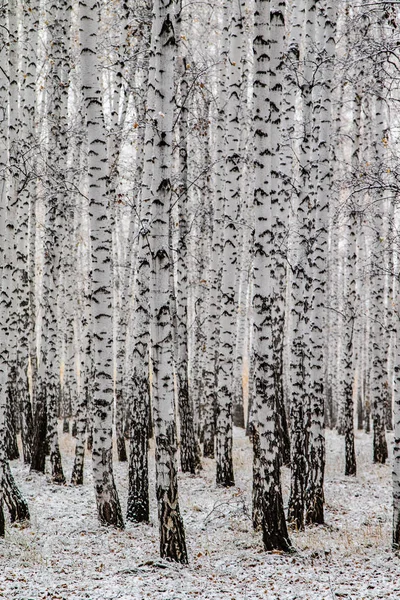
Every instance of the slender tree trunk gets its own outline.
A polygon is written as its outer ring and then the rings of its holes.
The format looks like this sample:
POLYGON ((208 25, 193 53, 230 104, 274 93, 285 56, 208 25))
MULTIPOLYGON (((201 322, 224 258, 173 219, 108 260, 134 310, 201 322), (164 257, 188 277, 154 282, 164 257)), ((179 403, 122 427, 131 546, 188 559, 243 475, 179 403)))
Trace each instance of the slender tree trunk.
MULTIPOLYGON (((177 305, 177 332, 178 336, 177 381, 178 404, 180 420, 180 457, 182 471, 194 474, 200 462, 197 438, 194 426, 194 408, 189 386, 188 349, 189 344, 188 329, 188 238, 189 231, 187 217, 188 207, 188 158, 187 153, 188 123, 188 107, 189 85, 187 78, 187 68, 186 59, 181 52, 178 61, 178 67, 180 99, 178 108, 179 130, 179 167, 178 191, 179 232, 177 262, 177 287, 176 291, 177 305)), ((180 26, 177 30, 177 39, 180 39, 180 26)), ((181 12, 176 23, 180 24, 181 12)), ((181 43, 177 48, 183 48, 181 43)))
MULTIPOLYGON (((0 105, 4 109, 3 118, 0 122, 0 167, 2 174, 0 185, 0 254, 1 258, 0 267, 0 538, 5 536, 5 526, 3 506, 5 500, 10 512, 11 522, 29 520, 29 512, 28 507, 13 479, 8 462, 7 451, 7 406, 10 354, 10 334, 8 316, 8 309, 10 302, 10 283, 7 266, 15 257, 8 253, 6 232, 2 226, 6 221, 8 195, 11 183, 11 178, 8 174, 9 162, 9 143, 10 137, 8 103, 13 100, 9 97, 8 81, 10 73, 7 62, 7 54, 11 45, 6 33, 8 28, 4 27, 1 34, 0 61, 0 105)), ((15 17, 15 13, 10 20, 10 11, 7 18, 7 8, 4 4, 0 9, 0 20, 9 26, 10 37, 13 33, 10 22, 15 17)))
POLYGON ((237 222, 239 201, 241 172, 240 164, 241 158, 239 154, 240 146, 241 57, 243 27, 243 18, 239 9, 239 1, 235 0, 232 9, 228 59, 226 63, 227 73, 226 138, 224 212, 222 260, 220 331, 219 351, 217 371, 218 375, 218 385, 216 431, 216 484, 226 487, 234 485, 232 450, 233 439, 232 422, 233 394, 233 377, 236 323, 237 296, 235 287, 238 255, 238 226, 237 222))
POLYGON ((94 0, 80 3, 81 43, 81 66, 89 153, 88 157, 90 234, 91 242, 92 278, 91 304, 94 327, 92 348, 95 362, 95 378, 93 398, 93 448, 92 452, 93 474, 99 520, 103 524, 120 528, 124 527, 119 499, 113 476, 112 453, 113 364, 112 295, 111 291, 112 271, 112 241, 110 216, 110 198, 108 193, 107 136, 102 106, 101 72, 97 57, 97 46, 99 34, 100 4, 94 0))
POLYGON ((157 134, 154 143, 154 167, 151 191, 151 207, 152 225, 150 242, 151 246, 151 350, 153 373, 153 407, 156 450, 156 490, 160 527, 160 556, 182 563, 188 563, 184 529, 179 507, 176 461, 176 437, 174 403, 172 328, 170 299, 170 278, 171 260, 169 248, 169 231, 171 204, 171 170, 173 162, 172 136, 174 83, 174 60, 176 56, 176 46, 173 21, 173 3, 169 0, 155 0, 153 7, 153 19, 152 44, 154 53, 155 123, 157 134))

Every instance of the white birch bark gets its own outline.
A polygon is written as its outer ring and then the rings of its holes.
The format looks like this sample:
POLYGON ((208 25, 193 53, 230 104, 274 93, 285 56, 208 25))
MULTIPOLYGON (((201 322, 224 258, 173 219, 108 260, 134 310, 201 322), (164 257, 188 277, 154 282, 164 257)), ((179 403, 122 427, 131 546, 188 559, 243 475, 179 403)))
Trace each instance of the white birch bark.
POLYGON ((282 257, 277 249, 284 233, 284 224, 280 219, 281 207, 279 193, 280 180, 278 171, 279 159, 281 92, 282 88, 278 83, 278 75, 282 70, 283 60, 285 10, 285 1, 258 0, 255 7, 255 26, 253 47, 255 56, 254 97, 255 144, 256 153, 254 202, 255 206, 255 240, 253 308, 254 312, 254 372, 255 384, 253 409, 256 413, 253 422, 254 473, 253 484, 253 520, 262 527, 264 546, 266 550, 290 550, 290 543, 285 519, 280 479, 280 460, 277 420, 277 383, 275 367, 280 350, 280 340, 283 333, 283 290, 282 279, 285 275, 282 257))
MULTIPOLYGON (((372 404, 373 434, 373 462, 384 463, 388 456, 388 451, 385 433, 385 408, 387 372, 387 366, 384 354, 384 338, 387 334, 385 327, 384 301, 385 283, 385 276, 382 266, 384 247, 384 225, 383 221, 384 203, 383 194, 378 190, 376 194, 378 201, 374 215, 374 228, 373 251, 371 269, 372 282, 371 293, 371 310, 373 338, 372 343, 372 365, 371 382, 372 404)), ((373 145, 374 157, 379 169, 385 157, 385 141, 387 137, 387 127, 385 102, 383 97, 377 97, 373 105, 375 109, 372 120, 373 132, 373 145)))
POLYGON ((312 283, 312 294, 310 310, 310 332, 309 351, 311 358, 310 402, 308 420, 308 469, 305 496, 305 519, 307 523, 324 524, 324 494, 323 489, 325 464, 324 395, 326 331, 326 316, 328 244, 329 208, 333 176, 332 123, 333 63, 335 55, 335 42, 337 11, 329 2, 320 2, 317 7, 316 31, 315 40, 318 45, 320 73, 313 91, 313 146, 313 170, 316 176, 314 205, 309 212, 312 223, 313 249, 309 260, 312 283))
POLYGON ((38 3, 30 0, 23 5, 23 20, 20 38, 17 17, 17 2, 12 0, 8 6, 10 39, 9 65, 10 83, 10 166, 12 179, 8 212, 11 231, 11 249, 17 258, 10 273, 13 300, 10 313, 11 340, 12 352, 10 365, 11 377, 15 382, 12 389, 21 414, 21 429, 24 460, 28 464, 31 459, 32 431, 32 410, 28 386, 29 343, 30 339, 28 256, 28 230, 30 201, 34 200, 36 180, 32 176, 35 166, 35 98, 38 3))
POLYGON ((217 369, 218 377, 218 385, 216 431, 216 484, 226 487, 234 485, 234 478, 232 456, 232 442, 233 374, 235 345, 237 296, 235 287, 238 255, 238 212, 241 174, 240 163, 240 137, 241 68, 240 70, 243 26, 239 2, 235 0, 231 16, 232 21, 229 39, 229 51, 226 64, 227 72, 226 136, 224 212, 222 259, 220 326, 219 352, 217 369))
POLYGON ((128 355, 127 371, 130 379, 128 397, 130 416, 129 488, 128 493, 127 520, 140 522, 149 520, 148 459, 148 436, 150 420, 150 373, 149 356, 150 334, 150 289, 151 255, 150 237, 151 229, 151 187, 153 175, 154 133, 153 125, 155 117, 155 65, 156 41, 153 34, 148 80, 146 118, 143 153, 143 167, 140 194, 140 212, 138 252, 135 267, 132 320, 132 348, 128 355))
POLYGON ((222 9, 223 31, 219 51, 221 59, 217 72, 218 108, 216 119, 215 143, 216 147, 216 164, 213 175, 213 187, 215 191, 215 196, 213 200, 213 224, 211 258, 209 275, 210 287, 210 308, 206 326, 206 354, 204 372, 204 389, 205 403, 203 452, 205 457, 215 458, 215 423, 217 395, 218 344, 219 346, 220 324, 219 316, 220 304, 221 269, 224 201, 224 162, 225 150, 224 146, 225 134, 225 105, 227 97, 226 80, 226 66, 228 47, 228 3, 224 3, 222 9))
MULTIPOLYGON (((354 410, 353 405, 354 363, 354 356, 357 308, 356 304, 357 242, 357 230, 359 226, 359 211, 357 206, 351 206, 347 217, 346 232, 346 251, 344 302, 345 314, 345 322, 343 326, 343 422, 345 441, 345 475, 356 475, 356 460, 354 442, 354 410)), ((361 99, 356 95, 353 104, 353 121, 352 170, 357 173, 359 166, 361 111, 361 99)))
POLYGON ((306 413, 309 402, 310 369, 307 360, 308 356, 307 351, 310 296, 310 282, 308 266, 309 240, 310 235, 308 211, 313 201, 313 181, 311 177, 311 138, 313 59, 316 8, 314 0, 309 0, 304 7, 296 4, 293 18, 296 23, 296 30, 300 29, 298 25, 304 19, 304 38, 301 45, 297 43, 298 73, 300 79, 301 99, 301 138, 299 146, 299 164, 297 168, 299 176, 299 197, 295 199, 297 203, 295 221, 296 232, 293 242, 295 244, 293 252, 294 264, 291 291, 291 317, 294 331, 291 346, 291 488, 289 501, 288 520, 300 531, 304 526, 304 501, 307 467, 306 444, 306 413))
MULTIPOLYGON (((9 261, 16 258, 7 252, 7 238, 5 230, 1 226, 0 243, 0 255, 2 259, 0 266, 0 537, 4 537, 5 531, 5 526, 3 506, 5 501, 9 510, 11 522, 29 520, 29 513, 28 506, 15 483, 7 459, 7 441, 8 435, 6 418, 7 412, 8 376, 10 357, 10 335, 8 313, 11 289, 7 269, 9 261)), ((0 105, 2 109, 2 117, 0 121, 0 170, 1 174, 0 193, 0 218, 6 223, 6 218, 10 178, 8 172, 10 166, 9 159, 10 122, 8 109, 9 97, 9 89, 8 85, 10 73, 8 61, 9 57, 10 39, 7 33, 7 28, 3 27, 0 33, 0 105)), ((4 4, 0 9, 0 19, 9 26, 10 36, 13 32, 7 13, 7 8, 4 4)))
POLYGON ((155 132, 153 160, 154 168, 151 189, 151 213, 152 221, 150 238, 151 242, 151 350, 153 373, 152 383, 154 424, 156 445, 156 490, 160 527, 160 555, 182 563, 187 563, 187 555, 184 529, 179 507, 176 465, 176 435, 174 405, 173 359, 171 310, 170 301, 170 281, 171 261, 169 243, 169 236, 171 201, 171 173, 173 162, 172 136, 174 92, 174 66, 176 55, 176 44, 174 34, 174 8, 172 0, 155 0, 153 7, 153 25, 152 36, 155 53, 155 109, 154 120, 155 132))
POLYGON ((101 71, 97 56, 100 18, 100 4, 95 0, 80 3, 80 31, 82 82, 88 141, 89 212, 90 224, 92 272, 91 306, 93 321, 93 351, 95 364, 95 381, 93 395, 93 447, 92 454, 93 474, 99 520, 103 524, 124 528, 121 509, 113 475, 112 456, 113 361, 112 294, 111 290, 112 274, 112 246, 111 219, 108 190, 108 171, 107 138, 102 105, 101 71))
POLYGON ((178 50, 177 74, 179 78, 179 98, 177 103, 179 136, 178 147, 179 154, 178 161, 178 179, 177 183, 178 203, 178 219, 179 225, 178 236, 176 282, 177 336, 177 359, 176 363, 178 404, 180 421, 180 459, 182 471, 194 474, 200 463, 197 438, 194 425, 194 409, 189 384, 189 347, 188 324, 188 238, 189 234, 188 213, 188 139, 189 127, 188 123, 189 107, 189 83, 187 73, 187 63, 181 38, 182 5, 180 2, 177 16, 176 37, 179 41, 178 50))

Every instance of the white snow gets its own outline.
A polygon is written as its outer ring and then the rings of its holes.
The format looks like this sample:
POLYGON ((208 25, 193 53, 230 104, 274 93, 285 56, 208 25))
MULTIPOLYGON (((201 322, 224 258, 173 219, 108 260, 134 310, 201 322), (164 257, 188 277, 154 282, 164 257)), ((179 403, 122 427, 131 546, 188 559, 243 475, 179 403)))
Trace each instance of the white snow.
MULTIPOLYGON (((391 465, 372 465, 372 436, 357 432, 356 445, 358 474, 356 478, 344 478, 344 440, 332 431, 327 433, 326 526, 312 527, 301 533, 292 532, 291 539, 297 551, 293 556, 264 552, 260 533, 253 532, 251 522, 251 448, 242 431, 236 428, 234 451, 236 488, 217 489, 214 482, 214 461, 205 458, 203 471, 197 476, 179 475, 180 503, 185 525, 190 564, 183 566, 160 560, 158 554, 158 530, 154 488, 154 457, 151 451, 151 489, 152 525, 127 524, 125 531, 119 532, 99 526, 97 522, 91 473, 90 454, 86 458, 85 483, 82 487, 58 486, 51 483, 47 476, 32 474, 19 460, 11 464, 15 478, 30 504, 31 520, 30 526, 7 526, 6 537, 0 543, 0 596, 9 600, 134 600, 217 599, 221 600, 294 599, 326 600, 334 598, 368 599, 373 598, 400 599, 400 560, 391 550, 391 465)), ((74 442, 69 435, 60 433, 64 467, 67 477, 72 473, 74 442)), ((125 510, 128 484, 127 465, 115 462, 116 480, 122 503, 125 510)), ((284 468, 283 484, 286 500, 289 487, 289 472, 284 468)))

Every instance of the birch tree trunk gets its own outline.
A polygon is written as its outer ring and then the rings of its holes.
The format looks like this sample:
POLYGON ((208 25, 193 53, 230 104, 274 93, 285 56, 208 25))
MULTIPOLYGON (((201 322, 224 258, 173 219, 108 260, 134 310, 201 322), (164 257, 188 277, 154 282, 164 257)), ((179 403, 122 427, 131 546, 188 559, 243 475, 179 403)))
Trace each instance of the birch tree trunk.
MULTIPOLYGON (((343 396, 344 408, 343 421, 345 440, 345 475, 356 475, 356 460, 354 444, 354 419, 353 396, 354 370, 354 346, 356 311, 356 281, 357 245, 356 232, 358 224, 358 212, 355 206, 348 216, 347 228, 346 265, 345 280, 346 284, 344 293, 345 313, 343 356, 344 361, 343 368, 344 379, 343 396)), ((352 152, 352 168, 356 173, 359 165, 361 101, 357 95, 353 105, 354 138, 352 152)))
MULTIPOLYGON (((188 333, 188 236, 189 232, 188 223, 188 158, 187 154, 188 134, 188 121, 189 83, 187 79, 187 63, 182 51, 182 39, 178 45, 179 52, 177 73, 180 78, 179 87, 179 99, 178 112, 179 129, 178 190, 179 232, 177 262, 177 287, 176 291, 177 305, 177 328, 178 340, 177 373, 178 403, 180 419, 180 457, 182 471, 194 474, 200 462, 196 432, 194 426, 194 415, 193 400, 190 394, 188 375, 188 346, 189 342, 188 333)), ((178 16, 176 37, 180 41, 180 28, 182 7, 180 3, 178 16)))
POLYGON ((10 311, 11 343, 12 347, 11 368, 15 385, 13 389, 21 416, 21 431, 24 461, 30 464, 32 440, 32 408, 29 394, 28 377, 30 327, 29 312, 28 237, 29 210, 30 202, 34 202, 36 178, 31 176, 34 171, 35 155, 33 149, 35 145, 35 100, 37 33, 38 23, 38 4, 33 1, 25 2, 23 9, 23 21, 20 40, 18 33, 17 2, 12 0, 9 4, 10 49, 9 56, 10 91, 10 165, 12 176, 12 188, 10 192, 9 215, 9 222, 12 229, 12 246, 17 259, 13 264, 11 279, 13 290, 11 295, 13 300, 10 311))
MULTIPOLYGON (((388 456, 388 451, 385 433, 386 418, 385 417, 387 369, 384 353, 384 339, 386 335, 384 307, 385 306, 384 295, 385 290, 384 273, 382 266, 383 257, 384 227, 383 221, 384 211, 384 200, 382 191, 377 190, 376 194, 378 201, 374 218, 373 261, 371 265, 372 273, 371 303, 372 329, 373 333, 372 346, 372 375, 371 380, 373 431, 373 461, 384 464, 388 456)), ((373 117, 373 146, 377 168, 380 169, 385 155, 385 140, 387 140, 387 126, 385 102, 381 96, 375 99, 375 111, 373 117)))
POLYGON ((234 479, 232 455, 232 443, 233 376, 235 345, 237 296, 235 287, 238 255, 238 226, 237 222, 239 201, 241 172, 239 151, 240 147, 240 125, 241 75, 242 19, 239 2, 235 0, 233 4, 231 29, 229 39, 229 52, 226 65, 227 73, 226 137, 224 215, 222 257, 221 299, 219 352, 217 372, 218 376, 217 416, 216 421, 216 484, 226 487, 234 485, 234 479))
POLYGON ((224 2, 222 9, 223 28, 221 44, 219 51, 221 59, 217 73, 218 105, 217 111, 215 140, 216 150, 216 165, 213 176, 215 195, 213 203, 213 225, 211 258, 209 274, 210 296, 210 306, 206 329, 206 354, 204 370, 204 389, 205 403, 203 452, 205 457, 214 458, 215 454, 215 438, 217 399, 218 371, 218 351, 220 335, 220 321, 219 317, 221 300, 221 273, 223 230, 224 200, 224 186, 225 128, 225 105, 227 97, 226 82, 227 77, 226 66, 228 47, 228 21, 229 17, 228 4, 224 2))
POLYGON ((174 8, 172 0, 155 0, 153 7, 153 25, 152 36, 155 55, 155 99, 154 168, 151 189, 151 215, 152 219, 151 238, 151 345, 153 373, 153 407, 156 450, 156 490, 160 527, 160 556, 182 563, 187 563, 187 555, 184 529, 179 507, 176 460, 176 434, 174 404, 173 359, 173 348, 170 297, 170 279, 171 261, 169 243, 169 232, 171 201, 171 173, 173 162, 173 137, 174 67, 176 55, 176 44, 174 34, 174 8))
POLYGON ((282 278, 285 274, 282 258, 277 250, 284 231, 284 224, 280 219, 281 207, 279 193, 278 152, 280 136, 281 86, 277 85, 277 78, 282 69, 285 14, 285 2, 277 0, 257 0, 255 7, 255 26, 253 47, 255 59, 254 95, 255 146, 256 153, 254 202, 255 206, 255 241, 253 306, 254 312, 254 358, 255 386, 253 408, 256 413, 253 423, 254 470, 253 519, 261 522, 265 550, 290 550, 290 544, 284 513, 280 479, 280 469, 281 463, 277 422, 277 381, 275 367, 281 348, 280 343, 283 333, 283 291, 282 278))
MULTIPOLYGON (((10 337, 8 313, 8 308, 10 304, 10 289, 7 265, 16 258, 7 251, 7 237, 3 224, 7 223, 8 195, 10 190, 11 178, 8 171, 10 165, 8 160, 9 154, 10 125, 8 108, 9 100, 9 78, 10 74, 7 55, 11 46, 6 27, 0 31, 0 105, 3 109, 3 117, 0 121, 0 167, 2 175, 0 183, 0 254, 1 258, 0 267, 0 537, 4 537, 5 529, 3 506, 5 501, 10 512, 11 522, 29 520, 29 513, 28 506, 15 483, 11 473, 7 458, 7 423, 6 419, 8 386, 8 374, 10 358, 10 337)), ((7 19, 7 8, 4 4, 0 9, 0 17, 8 26, 11 35, 10 19, 7 19)))
MULTIPOLYGON (((400 308, 397 301, 395 305, 396 329, 395 364, 395 390, 394 413, 393 421, 394 425, 393 467, 392 473, 393 493, 393 516, 392 537, 393 547, 397 550, 400 546, 400 308)), ((396 284, 399 285, 400 279, 400 275, 398 272, 396 284)))
POLYGON ((291 344, 291 487, 289 502, 288 519, 298 531, 304 528, 304 509, 307 466, 306 437, 307 417, 310 389, 310 374, 308 349, 310 296, 310 276, 308 266, 310 247, 308 242, 310 235, 309 207, 314 203, 311 173, 311 158, 312 86, 314 70, 313 58, 316 9, 314 0, 309 0, 304 7, 296 6, 295 17, 300 24, 302 16, 305 21, 303 44, 297 47, 298 67, 301 90, 301 138, 299 146, 299 163, 297 167, 300 180, 295 219, 296 223, 296 236, 293 240, 295 247, 293 251, 294 260, 293 279, 291 289, 291 316, 294 332, 291 344))
POLYGON ((99 36, 100 16, 100 3, 95 0, 80 3, 80 34, 82 79, 88 141, 89 206, 92 272, 91 306, 93 319, 93 351, 95 364, 95 381, 93 395, 93 448, 92 452, 93 474, 99 520, 103 524, 123 528, 123 518, 113 475, 112 454, 113 363, 113 331, 111 282, 112 278, 112 244, 110 202, 108 191, 107 136, 103 113, 102 102, 101 72, 97 57, 97 45, 99 36))
POLYGON ((333 130, 332 123, 333 62, 335 55, 335 42, 337 11, 328 0, 317 5, 316 41, 318 45, 320 70, 319 80, 313 91, 314 150, 313 167, 317 179, 315 186, 315 204, 312 208, 313 212, 313 242, 312 254, 309 261, 313 288, 310 318, 310 341, 311 367, 310 402, 308 420, 308 464, 307 483, 305 493, 305 517, 306 523, 324 524, 324 493, 323 489, 325 464, 324 395, 326 332, 326 304, 327 290, 326 282, 328 258, 328 241, 329 207, 333 175, 332 144, 331 139, 333 130))
POLYGON ((154 134, 153 123, 155 116, 155 65, 156 41, 153 33, 152 46, 152 54, 149 69, 147 99, 147 108, 143 154, 143 168, 140 195, 139 245, 135 271, 132 322, 133 343, 132 354, 128 354, 131 382, 128 400, 131 414, 130 421, 129 484, 127 514, 127 520, 140 522, 149 520, 148 459, 148 436, 150 416, 150 375, 149 356, 150 334, 150 291, 151 257, 150 237, 151 231, 151 187, 153 175, 154 134))

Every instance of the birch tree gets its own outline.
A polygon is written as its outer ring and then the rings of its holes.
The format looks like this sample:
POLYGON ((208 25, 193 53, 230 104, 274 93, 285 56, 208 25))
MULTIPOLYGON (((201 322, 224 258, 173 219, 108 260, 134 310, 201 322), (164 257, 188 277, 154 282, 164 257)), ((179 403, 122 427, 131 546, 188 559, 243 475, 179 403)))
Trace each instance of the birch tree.
POLYGON ((232 453, 233 370, 235 345, 237 296, 235 286, 238 255, 238 212, 241 177, 239 147, 240 139, 241 57, 243 25, 239 2, 235 0, 233 5, 232 20, 229 36, 229 50, 226 63, 227 75, 227 85, 225 163, 224 223, 223 227, 221 297, 220 330, 218 365, 218 386, 216 432, 216 484, 227 487, 234 485, 232 453))
POLYGON ((80 3, 80 31, 82 86, 86 116, 88 147, 88 184, 91 248, 91 308, 93 320, 93 351, 95 364, 95 381, 93 393, 93 448, 92 452, 93 474, 99 520, 103 524, 123 528, 123 518, 113 475, 112 454, 113 362, 112 293, 111 289, 112 273, 112 238, 111 231, 110 198, 108 192, 108 168, 107 137, 102 104, 101 69, 98 61, 97 46, 99 38, 100 14, 100 3, 95 0, 80 3))
POLYGON ((178 403, 180 419, 180 455, 182 471, 194 474, 200 462, 196 432, 194 426, 194 415, 193 400, 190 394, 189 381, 189 369, 188 304, 188 236, 189 232, 188 221, 188 157, 187 152, 188 142, 189 84, 187 72, 187 64, 182 37, 182 3, 179 2, 176 23, 176 36, 179 54, 177 62, 177 74, 179 78, 179 98, 177 102, 179 138, 178 145, 179 154, 178 161, 178 180, 177 184, 179 228, 178 232, 176 292, 177 306, 177 344, 178 348, 177 365, 177 385, 178 403))
MULTIPOLYGON (((8 436, 6 415, 7 414, 8 375, 10 360, 10 336, 8 308, 10 304, 10 281, 6 267, 15 257, 7 251, 7 232, 3 225, 8 222, 7 215, 9 209, 11 182, 9 158, 9 128, 10 124, 8 107, 9 103, 9 88, 8 84, 10 74, 8 60, 8 54, 10 46, 5 26, 1 31, 0 36, 0 101, 2 109, 0 123, 0 171, 1 175, 0 192, 0 218, 2 222, 0 233, 0 255, 2 259, 0 266, 0 538, 5 536, 5 523, 3 506, 5 501, 10 513, 11 522, 29 520, 29 509, 13 478, 8 461, 7 452, 7 442, 8 436)), ((10 21, 7 17, 6 6, 1 6, 0 15, 9 26, 11 35, 10 21)))
POLYGON ((174 405, 173 360, 172 330, 170 298, 170 282, 171 260, 169 244, 169 229, 172 198, 171 179, 173 159, 173 135, 174 67, 176 56, 176 45, 174 29, 174 6, 172 0, 155 0, 153 8, 152 46, 154 50, 154 80, 155 94, 153 176, 151 186, 151 275, 150 279, 151 293, 151 344, 153 375, 152 387, 153 393, 153 405, 156 451, 156 490, 160 528, 160 555, 182 563, 187 563, 187 554, 184 530, 179 508, 176 459, 176 435, 174 405))
POLYGON ((285 2, 260 0, 255 4, 255 25, 253 46, 255 59, 254 95, 255 145, 256 152, 255 171, 256 181, 254 195, 255 211, 254 306, 254 359, 255 385, 253 407, 256 412, 253 425, 255 469, 253 485, 258 487, 255 497, 256 506, 263 533, 264 546, 266 550, 290 550, 290 542, 286 525, 280 479, 280 459, 276 412, 278 391, 275 364, 279 359, 280 339, 283 334, 283 291, 282 278, 286 277, 283 258, 277 249, 284 233, 284 224, 279 217, 282 210, 279 198, 279 157, 281 102, 281 87, 278 82, 278 76, 282 69, 284 41, 285 2))

